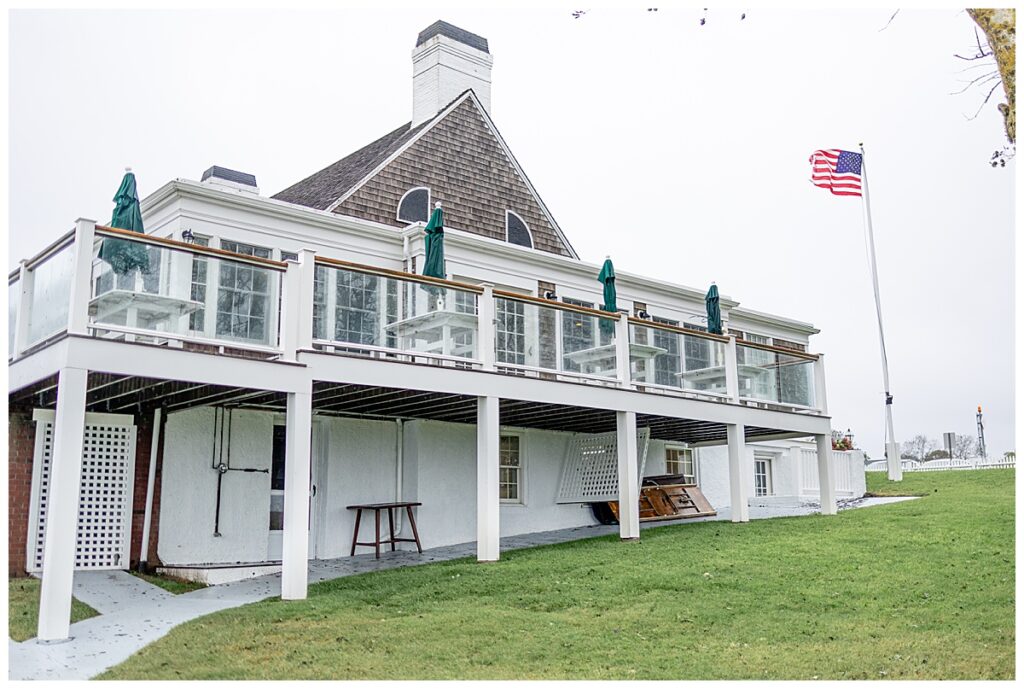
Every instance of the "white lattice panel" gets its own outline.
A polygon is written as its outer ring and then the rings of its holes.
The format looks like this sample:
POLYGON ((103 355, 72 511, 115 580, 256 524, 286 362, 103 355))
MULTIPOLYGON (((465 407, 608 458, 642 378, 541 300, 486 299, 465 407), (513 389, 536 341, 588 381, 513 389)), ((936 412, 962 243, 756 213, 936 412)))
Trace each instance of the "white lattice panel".
MULTIPOLYGON (((79 569, 122 569, 127 568, 130 544, 135 445, 135 428, 129 415, 87 414, 83 446, 75 567, 79 569)), ((30 571, 42 571, 52 452, 53 414, 40 409, 35 416, 37 422, 36 469, 33 482, 34 498, 34 519, 29 567, 30 571)))
MULTIPOLYGON (((564 462, 562 476, 556 502, 560 504, 571 503, 600 502, 618 500, 618 470, 617 433, 611 433, 576 436, 571 442, 564 462)), ((641 482, 644 473, 650 432, 648 428, 639 428, 637 434, 638 476, 641 482)))

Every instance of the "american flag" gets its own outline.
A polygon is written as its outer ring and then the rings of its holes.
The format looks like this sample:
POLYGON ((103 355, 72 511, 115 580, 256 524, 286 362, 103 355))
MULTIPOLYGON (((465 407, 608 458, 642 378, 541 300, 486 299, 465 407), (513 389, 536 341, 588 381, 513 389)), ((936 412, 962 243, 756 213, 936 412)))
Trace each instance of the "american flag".
POLYGON ((861 196, 862 154, 836 149, 815 150, 809 160, 812 166, 811 181, 815 186, 828 189, 835 195, 861 196))

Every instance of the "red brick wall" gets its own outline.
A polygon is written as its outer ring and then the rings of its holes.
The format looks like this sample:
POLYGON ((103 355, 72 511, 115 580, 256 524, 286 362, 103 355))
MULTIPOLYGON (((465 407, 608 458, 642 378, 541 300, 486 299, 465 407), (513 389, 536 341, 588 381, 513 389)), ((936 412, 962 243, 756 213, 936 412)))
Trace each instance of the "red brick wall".
MULTIPOLYGON (((35 436, 35 425, 32 419, 32 407, 12 407, 9 411, 9 535, 9 576, 24 576, 28 545, 27 541, 35 436)), ((139 560, 145 511, 153 420, 152 411, 135 417, 137 428, 130 562, 133 567, 139 560)), ((159 524, 159 505, 162 451, 157 456, 157 468, 148 562, 152 565, 158 564, 156 553, 156 536, 159 524)))
POLYGON ((32 419, 32 411, 30 407, 20 407, 10 406, 9 411, 9 451, 8 455, 9 473, 9 534, 9 576, 24 576, 27 553, 27 536, 35 436, 35 425, 32 419))

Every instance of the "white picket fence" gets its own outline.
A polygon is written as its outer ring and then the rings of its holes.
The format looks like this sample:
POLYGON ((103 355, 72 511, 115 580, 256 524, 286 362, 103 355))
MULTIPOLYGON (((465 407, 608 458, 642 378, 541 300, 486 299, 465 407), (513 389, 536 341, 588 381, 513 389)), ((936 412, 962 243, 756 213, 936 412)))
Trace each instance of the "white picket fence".
MULTIPOLYGON (((987 469, 1015 468, 1015 459, 988 459, 977 457, 979 458, 955 459, 937 459, 924 462, 916 460, 904 459, 900 461, 904 472, 924 472, 987 469)), ((865 471, 887 471, 887 463, 884 459, 871 461, 865 467, 865 471)))

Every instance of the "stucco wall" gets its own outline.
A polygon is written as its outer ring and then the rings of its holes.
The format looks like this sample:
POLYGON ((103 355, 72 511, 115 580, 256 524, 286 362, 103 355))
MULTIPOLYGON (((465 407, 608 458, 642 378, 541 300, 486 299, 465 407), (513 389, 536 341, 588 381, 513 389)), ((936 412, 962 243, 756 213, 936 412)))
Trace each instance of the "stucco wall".
MULTIPOLYGON (((162 494, 158 549, 159 558, 165 565, 207 563, 252 562, 266 560, 269 517, 269 474, 231 471, 223 476, 220 517, 220 536, 214 536, 217 490, 217 473, 212 467, 214 412, 213 408, 200 408, 169 414, 166 426, 167 439, 161 481, 162 494)), ((231 423, 231 466, 268 469, 271 463, 273 414, 250 411, 234 411, 231 423)))

